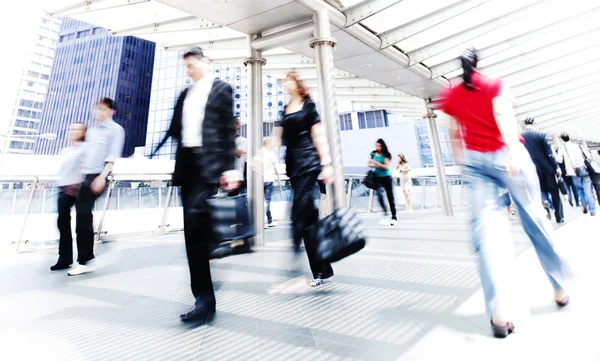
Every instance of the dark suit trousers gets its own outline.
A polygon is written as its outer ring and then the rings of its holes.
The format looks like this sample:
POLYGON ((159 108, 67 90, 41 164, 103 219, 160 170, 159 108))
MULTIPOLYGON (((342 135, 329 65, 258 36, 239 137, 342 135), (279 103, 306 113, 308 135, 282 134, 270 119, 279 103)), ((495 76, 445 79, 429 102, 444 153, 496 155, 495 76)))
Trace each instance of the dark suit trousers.
POLYGON ((293 238, 295 249, 297 252, 303 239, 310 266, 314 278, 328 278, 333 275, 333 270, 330 263, 324 263, 317 261, 315 257, 318 244, 317 233, 317 229, 319 221, 318 211, 313 197, 319 172, 314 172, 294 177, 290 179, 293 192, 292 209, 293 238))
POLYGON ((95 202, 99 195, 94 194, 90 188, 91 183, 98 175, 87 175, 81 186, 75 205, 76 207, 76 226, 77 240, 78 258, 77 260, 79 264, 85 264, 89 261, 95 258, 93 250, 94 244, 93 214, 92 212, 95 202))
POLYGON ((75 205, 76 197, 68 194, 61 190, 60 189, 57 199, 57 208, 58 212, 57 225, 60 234, 59 243, 59 261, 71 264, 73 261, 73 242, 71 224, 71 208, 75 205))
POLYGON ((205 303, 215 302, 215 298, 210 269, 209 258, 211 246, 215 241, 209 210, 206 200, 217 193, 218 185, 208 184, 202 179, 201 154, 185 147, 179 155, 184 158, 177 160, 183 162, 182 167, 183 171, 182 178, 181 193, 184 215, 184 235, 191 282, 191 290, 196 300, 205 303))
MULTIPOLYGON (((557 221, 563 219, 564 215, 562 202, 558 185, 556 178, 554 174, 542 174, 538 173, 539 180, 542 193, 550 193, 554 207, 555 213, 555 217, 557 221)), ((544 195, 542 195, 542 203, 544 200, 544 195)))

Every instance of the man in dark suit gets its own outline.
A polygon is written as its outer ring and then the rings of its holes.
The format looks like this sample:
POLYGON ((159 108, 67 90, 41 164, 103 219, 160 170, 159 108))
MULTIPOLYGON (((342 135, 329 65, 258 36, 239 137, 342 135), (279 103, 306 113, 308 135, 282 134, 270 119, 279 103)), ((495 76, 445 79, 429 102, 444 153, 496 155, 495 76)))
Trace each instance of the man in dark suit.
POLYGON ((551 194, 552 202, 554 206, 556 223, 564 223, 564 217, 563 208, 556 177, 561 175, 561 170, 555 158, 551 147, 547 139, 545 134, 535 128, 534 124, 535 120, 532 118, 527 118, 525 121, 526 128, 522 135, 525 141, 525 145, 536 167, 539 179, 542 196, 542 201, 547 208, 548 206, 544 196, 549 193, 551 194))
POLYGON ((234 170, 235 148, 235 127, 233 111, 233 98, 231 86, 225 82, 215 79, 210 69, 210 65, 201 48, 196 47, 185 53, 183 57, 187 67, 187 73, 194 83, 182 92, 177 101, 169 130, 153 154, 159 150, 169 137, 176 139, 178 144, 175 167, 172 179, 173 186, 181 186, 181 193, 184 215, 184 234, 193 295, 196 303, 193 308, 180 316, 182 321, 204 320, 215 312, 216 302, 210 271, 209 258, 211 247, 215 241, 208 206, 206 200, 218 192, 219 184, 223 189, 231 190, 240 187, 241 174, 234 170))

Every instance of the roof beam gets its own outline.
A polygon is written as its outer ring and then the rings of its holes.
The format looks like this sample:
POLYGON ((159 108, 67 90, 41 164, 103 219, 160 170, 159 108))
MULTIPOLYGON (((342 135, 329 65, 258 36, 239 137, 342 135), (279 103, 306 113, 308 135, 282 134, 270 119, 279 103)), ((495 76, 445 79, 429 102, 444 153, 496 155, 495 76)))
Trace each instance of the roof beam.
POLYGON ((165 45, 164 49, 168 51, 184 51, 196 46, 198 46, 205 50, 224 50, 233 49, 248 50, 248 39, 245 37, 234 38, 224 39, 212 41, 207 41, 195 43, 183 44, 165 45))
MULTIPOLYGON (((363 87, 352 87, 350 88, 344 88, 345 94, 376 95, 388 95, 395 96, 404 97, 407 95, 396 90, 389 88, 385 88, 363 87)), ((318 87, 313 87, 315 88, 310 88, 314 91, 318 91, 318 87)))
POLYGON ((359 3, 344 9, 342 11, 346 17, 346 21, 345 26, 346 28, 362 21, 404 0, 364 0, 359 3))
POLYGON ((220 28, 221 26, 213 22, 194 16, 188 16, 181 18, 175 19, 149 24, 134 27, 125 29, 113 30, 112 34, 116 36, 135 36, 147 34, 152 34, 174 32, 205 29, 220 28))
POLYGON ((565 106, 562 110, 558 110, 554 112, 548 112, 538 117, 539 119, 543 120, 542 124, 548 125, 548 121, 559 119, 565 116, 569 116, 578 112, 595 112, 600 111, 600 104, 595 99, 589 100, 589 99, 585 101, 581 100, 575 100, 569 101, 570 108, 565 106))
MULTIPOLYGON (((482 68, 489 60, 489 65, 493 59, 485 60, 497 54, 502 57, 503 52, 535 39, 547 37, 549 32, 555 32, 560 34, 561 30, 568 30, 561 33, 572 34, 574 29, 579 29, 582 24, 589 24, 593 25, 597 24, 597 13, 600 7, 596 7, 591 10, 587 9, 583 10, 570 18, 560 22, 542 26, 536 30, 527 32, 519 36, 499 42, 495 44, 479 50, 480 61, 482 68)), ((455 58, 448 61, 431 67, 433 79, 461 69, 461 64, 459 59, 455 58)))
POLYGON ((459 46, 479 37, 513 22, 521 19, 535 12, 548 5, 549 0, 541 0, 522 8, 518 9, 483 23, 477 24, 467 30, 451 35, 436 42, 410 52, 407 54, 410 60, 410 64, 416 64, 442 53, 448 50, 459 46))
POLYGON ((63 8, 48 12, 48 15, 53 18, 73 16, 79 14, 115 8, 124 6, 140 4, 149 2, 151 0, 87 0, 83 1, 81 0, 74 4, 63 8))
MULTIPOLYGON (((357 78, 353 78, 335 79, 335 87, 338 88, 366 87, 383 88, 389 88, 386 86, 381 84, 367 79, 361 78, 355 77, 357 78)), ((312 87, 319 86, 316 78, 313 79, 303 78, 307 86, 312 87)))
POLYGON ((254 50, 261 51, 265 51, 288 45, 289 44, 304 40, 308 40, 313 36, 314 26, 313 20, 305 23, 257 38, 252 41, 251 45, 254 50))
POLYGON ((378 34, 377 35, 381 40, 381 49, 385 49, 396 44, 401 41, 406 39, 451 19, 487 2, 491 0, 463 0, 450 5, 410 22, 391 29, 378 34))
POLYGON ((573 67, 563 72, 544 77, 522 85, 514 87, 511 89, 514 96, 518 98, 520 102, 526 102, 530 99, 537 99, 536 96, 543 96, 545 90, 549 90, 560 86, 561 90, 569 87, 571 83, 578 84, 581 80, 581 84, 587 83, 587 79, 595 79, 596 76, 600 76, 600 61, 591 61, 593 62, 582 65, 573 67), (582 71, 581 66, 596 70, 589 73, 582 71))
POLYGON ((554 116, 554 115, 559 116, 564 113, 572 113, 573 109, 577 109, 581 107, 585 107, 590 105, 594 106, 598 106, 598 104, 594 102, 600 99, 599 92, 597 91, 583 96, 570 96, 567 98, 555 97, 543 102, 535 103, 531 108, 535 107, 537 108, 525 111, 519 111, 518 114, 519 118, 537 117, 541 118, 547 115, 554 116))
POLYGON ((574 127, 567 127, 564 123, 571 123, 576 124, 585 121, 589 121, 593 118, 597 118, 600 114, 600 109, 590 109, 578 111, 567 115, 551 119, 551 120, 543 123, 539 123, 538 125, 540 129, 549 132, 551 128, 553 133, 559 133, 565 131, 568 133, 578 128, 574 127), (562 127, 562 129, 554 129, 558 127, 562 127))
POLYGON ((530 106, 537 107, 537 104, 540 104, 542 100, 554 100, 558 98, 563 101, 566 97, 573 96, 580 96, 585 95, 592 91, 596 92, 600 90, 600 71, 593 76, 585 77, 575 80, 571 82, 567 82, 560 86, 555 86, 549 87, 538 92, 519 97, 517 99, 517 110, 525 109, 530 106))
MULTIPOLYGON (((270 64, 269 61, 271 60, 267 60, 267 64, 272 66, 270 68, 264 67, 262 72, 278 79, 284 79, 289 71, 294 71, 298 72, 303 79, 314 78, 315 80, 318 75, 316 67, 306 67, 307 64, 270 64)), ((356 76, 348 72, 338 69, 334 69, 332 76, 339 78, 355 78, 356 76)))
POLYGON ((412 106, 409 104, 401 102, 385 102, 363 101, 351 101, 352 104, 361 105, 365 105, 383 108, 390 108, 401 109, 407 111, 416 112, 420 109, 416 105, 412 106))
POLYGON ((420 99, 403 95, 373 95, 366 92, 366 94, 361 94, 351 93, 340 91, 336 91, 336 97, 339 99, 346 99, 354 101, 366 102, 375 103, 383 103, 388 102, 401 103, 407 105, 423 105, 423 101, 420 99))
MULTIPOLYGON (((288 53, 282 54, 263 55, 267 60, 268 63, 275 64, 314 64, 316 63, 314 59, 293 53, 288 53)), ((243 63, 247 57, 245 56, 226 57, 222 58, 216 57, 209 57, 213 63, 229 64, 236 64, 243 63)))

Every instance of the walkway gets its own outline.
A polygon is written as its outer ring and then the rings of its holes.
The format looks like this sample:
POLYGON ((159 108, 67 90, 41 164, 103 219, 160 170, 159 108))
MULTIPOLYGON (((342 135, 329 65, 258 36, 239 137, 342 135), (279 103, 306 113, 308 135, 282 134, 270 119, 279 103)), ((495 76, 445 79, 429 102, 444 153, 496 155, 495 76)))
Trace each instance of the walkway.
MULTIPOLYGON (((268 232, 269 242, 255 253, 212 261, 213 275, 217 287, 218 314, 208 326, 181 324, 177 316, 191 304, 185 255, 180 234, 97 245, 99 271, 93 274, 70 279, 65 273, 50 273, 48 268, 56 258, 53 250, 12 255, 2 260, 0 287, 0 352, 3 360, 141 360, 145 361, 230 360, 403 360, 570 360, 585 361, 600 360, 596 325, 600 322, 597 254, 600 250, 597 234, 598 218, 582 217, 560 228, 561 241, 580 274, 579 291, 572 307, 557 312, 551 301, 552 293, 519 226, 515 223, 514 234, 524 281, 528 286, 523 293, 523 299, 533 310, 529 327, 505 340, 492 339, 485 318, 476 267, 469 243, 467 217, 464 212, 451 219, 443 218, 435 211, 426 211, 409 217, 400 212, 401 220, 395 229, 377 227, 374 216, 365 216, 371 238, 367 248, 359 254, 335 265, 335 282, 320 289, 298 294, 268 294, 269 287, 281 280, 289 247, 289 241, 279 241, 287 232, 286 228, 268 232)), ((568 219, 575 219, 580 213, 568 207, 568 219)))

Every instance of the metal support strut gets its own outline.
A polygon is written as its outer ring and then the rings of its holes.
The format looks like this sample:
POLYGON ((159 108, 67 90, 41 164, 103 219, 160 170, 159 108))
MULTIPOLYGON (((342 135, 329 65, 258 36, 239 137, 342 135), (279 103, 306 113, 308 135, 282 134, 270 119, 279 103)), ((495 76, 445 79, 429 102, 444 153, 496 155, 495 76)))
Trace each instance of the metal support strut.
MULTIPOLYGON (((266 63, 266 59, 262 57, 262 53, 252 48, 251 44, 258 37, 255 35, 248 36, 248 48, 250 52, 250 56, 244 60, 244 64, 249 70, 249 94, 250 116, 248 130, 248 138, 249 144, 247 158, 252 163, 263 145, 263 109, 262 102, 263 98, 262 93, 262 68, 266 63)), ((264 235, 264 178, 262 173, 251 169, 254 167, 247 167, 249 205, 252 212, 256 234, 254 242, 254 246, 261 246, 265 244, 264 235)))
POLYGON ((437 116, 427 105, 429 101, 425 100, 425 106, 427 110, 427 114, 423 115, 428 124, 429 140, 436 173, 436 179, 441 201, 442 209, 445 216, 453 216, 453 212, 445 168, 438 131, 437 124, 435 120, 437 116))
POLYGON ((317 66, 319 93, 319 98, 322 122, 326 132, 331 156, 331 160, 334 174, 334 181, 332 184, 332 193, 333 197, 328 197, 330 204, 332 210, 338 208, 347 208, 347 203, 341 147, 340 134, 335 93, 333 51, 337 41, 331 36, 331 32, 328 11, 324 8, 320 8, 313 17, 315 24, 315 37, 309 43, 310 47, 315 49, 317 66))

